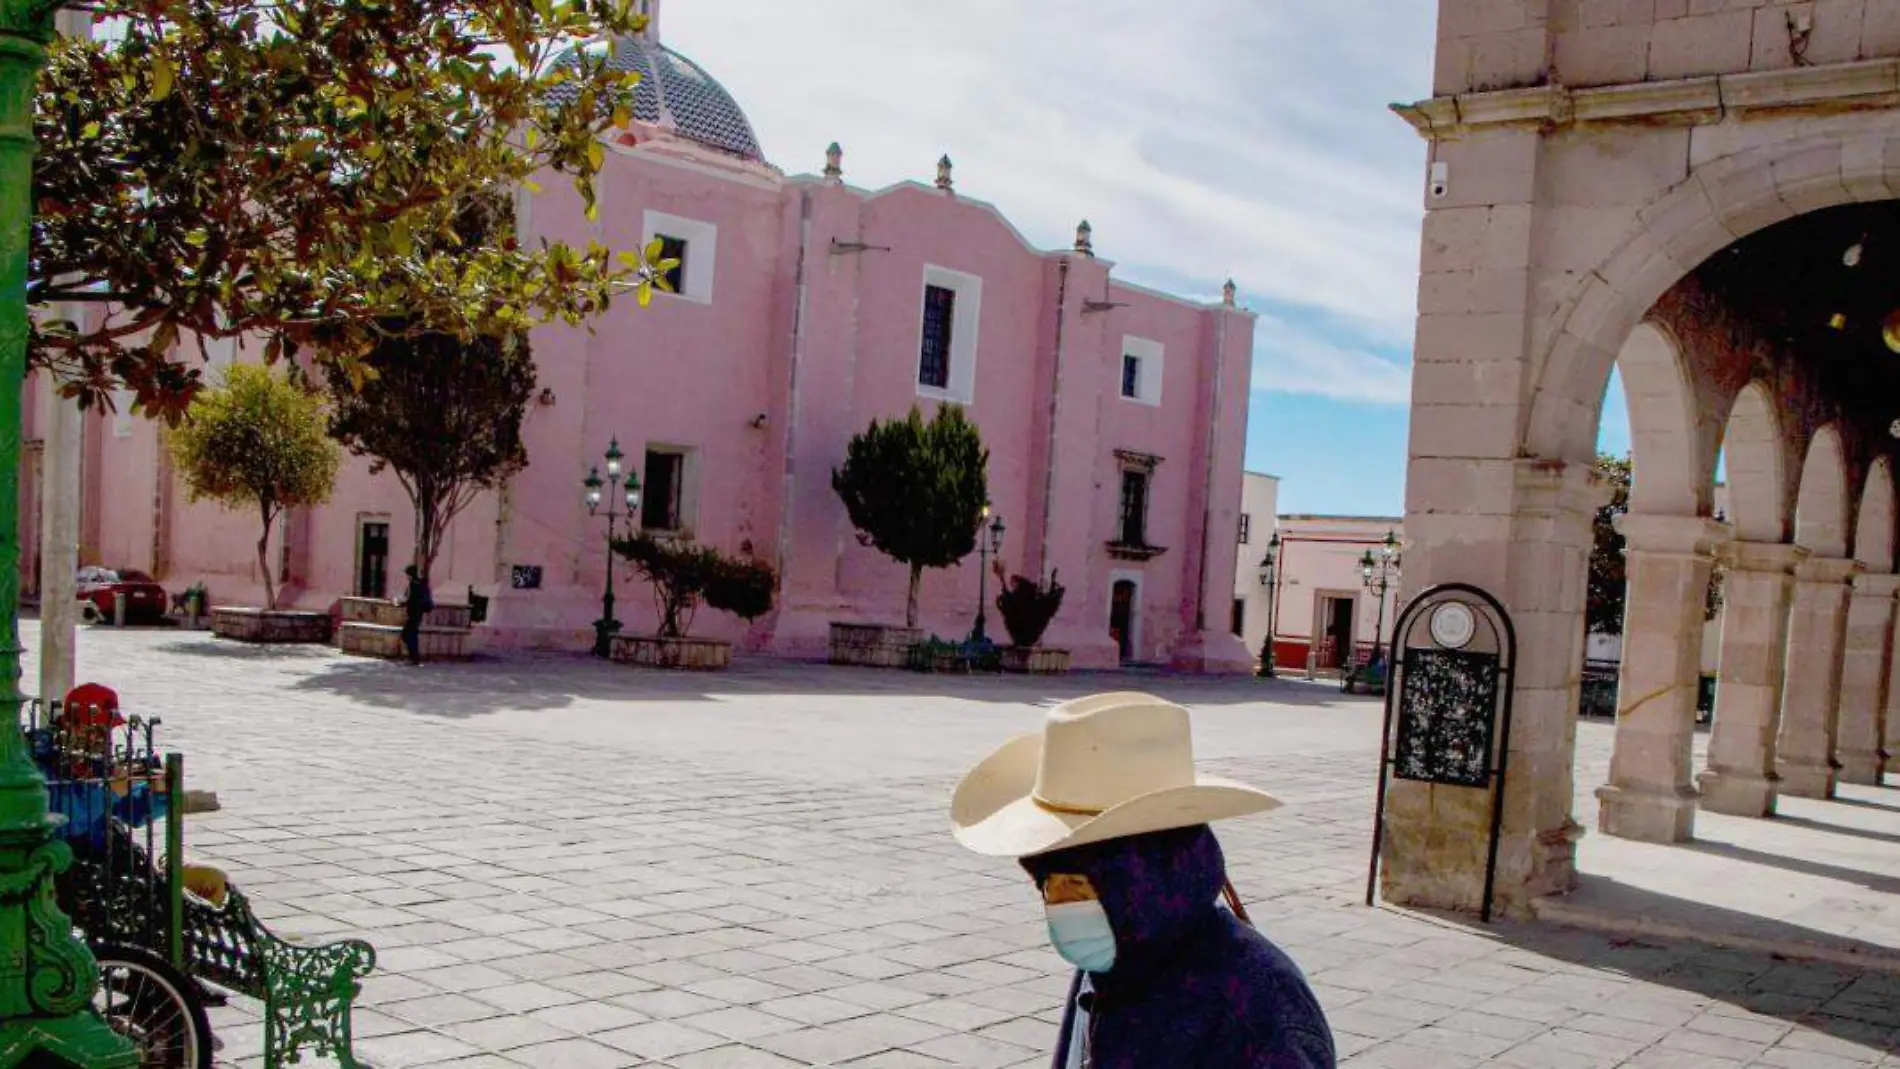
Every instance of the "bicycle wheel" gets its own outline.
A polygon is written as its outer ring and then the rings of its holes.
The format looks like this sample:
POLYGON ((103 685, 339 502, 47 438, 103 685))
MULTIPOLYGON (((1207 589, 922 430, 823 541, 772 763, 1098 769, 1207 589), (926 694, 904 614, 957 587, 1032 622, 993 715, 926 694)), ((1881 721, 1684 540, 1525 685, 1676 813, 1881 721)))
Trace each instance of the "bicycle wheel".
POLYGON ((196 985, 162 958, 139 947, 104 943, 92 949, 100 968, 101 982, 93 1003, 112 1030, 132 1041, 139 1051, 141 1069, 211 1069, 213 1044, 208 1018, 196 985))

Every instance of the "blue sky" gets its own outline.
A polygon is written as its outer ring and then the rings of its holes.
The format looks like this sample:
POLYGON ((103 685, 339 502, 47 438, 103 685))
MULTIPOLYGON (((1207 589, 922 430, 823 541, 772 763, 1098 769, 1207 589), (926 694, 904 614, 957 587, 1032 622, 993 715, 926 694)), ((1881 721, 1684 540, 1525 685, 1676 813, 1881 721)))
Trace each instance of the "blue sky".
POLYGON ((1065 247, 1084 216, 1094 224, 1097 251, 1126 279, 1213 300, 1230 275, 1259 316, 1247 466, 1282 476, 1282 511, 1385 514, 1402 510, 1410 357, 1423 186, 1424 144, 1386 105, 1429 96, 1436 5, 1416 0, 1172 0, 965 0, 952 4, 856 0, 665 0, 662 38, 725 83, 748 113, 770 160, 791 173, 819 170, 827 143, 842 142, 848 181, 867 187, 930 177, 939 154, 955 159, 959 192, 995 203, 1041 247, 1065 247))

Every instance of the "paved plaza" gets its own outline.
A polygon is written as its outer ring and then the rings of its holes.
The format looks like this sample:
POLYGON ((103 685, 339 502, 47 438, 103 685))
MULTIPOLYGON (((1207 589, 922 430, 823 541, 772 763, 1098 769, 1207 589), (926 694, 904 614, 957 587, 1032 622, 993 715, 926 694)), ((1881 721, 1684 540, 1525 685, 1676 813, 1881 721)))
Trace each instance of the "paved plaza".
MULTIPOLYGON (((1204 765, 1274 791, 1286 808, 1220 827, 1235 882, 1260 925, 1306 969, 1330 1015, 1345 1066, 1538 1069, 1900 1066, 1900 933, 1891 904, 1900 885, 1900 789, 1857 788, 1844 803, 1790 803, 1790 819, 1765 824, 1704 816, 1695 847, 1671 849, 1585 838, 1582 863, 1594 876, 1575 908, 1628 913, 1621 935, 1545 924, 1499 926, 1364 906, 1380 707, 1303 683, 1087 675, 1058 680, 956 679, 747 660, 715 677, 646 672, 567 657, 501 659, 410 669, 313 648, 233 646, 192 632, 88 630, 82 637, 81 676, 121 688, 128 711, 162 716, 161 740, 186 754, 189 785, 217 791, 223 810, 189 819, 187 851, 225 866, 277 930, 309 938, 360 935, 378 947, 379 964, 356 1015, 360 1054, 381 1069, 438 1064, 487 1069, 1046 1066, 1067 981, 1027 881, 1012 865, 965 854, 948 836, 947 795, 961 770, 1012 733, 1034 729, 1047 703, 1103 689, 1147 689, 1192 706, 1204 765), (1738 950, 1670 934, 1699 926, 1736 933, 1738 950), (1806 944, 1826 961, 1774 952, 1806 944)), ((253 1065, 261 1042, 253 1005, 215 1011, 225 1063, 253 1065)), ((1579 820, 1608 761, 1609 727, 1580 725, 1579 820)))

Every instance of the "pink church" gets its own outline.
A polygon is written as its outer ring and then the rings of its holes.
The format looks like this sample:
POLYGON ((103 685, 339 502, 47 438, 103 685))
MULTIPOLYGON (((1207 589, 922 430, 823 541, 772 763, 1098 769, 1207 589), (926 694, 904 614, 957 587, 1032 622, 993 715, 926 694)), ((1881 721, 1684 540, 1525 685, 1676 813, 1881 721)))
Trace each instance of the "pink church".
MULTIPOLYGON (((607 523, 586 510, 581 481, 615 439, 646 487, 641 524, 775 562, 782 577, 777 609, 751 626, 703 612, 693 632, 790 658, 823 655, 830 621, 903 622, 906 569, 858 542, 829 480, 852 435, 874 420, 944 403, 963 405, 991 448, 990 496, 1007 529, 1000 557, 1013 573, 1059 576, 1069 594, 1045 643, 1072 649, 1078 667, 1157 662, 1200 671, 1248 671, 1251 654, 1228 632, 1254 322, 1232 297, 1206 304, 1119 282, 1082 225, 1072 249, 1038 250, 993 206, 958 195, 948 159, 931 183, 907 182, 873 192, 847 184, 835 145, 822 174, 791 176, 764 160, 747 117, 712 76, 660 43, 657 13, 646 34, 618 43, 615 62, 640 71, 635 126, 609 144, 597 221, 589 223, 569 185, 552 175, 519 203, 525 234, 632 249, 660 236, 679 259, 678 295, 659 294, 645 310, 627 299, 588 331, 545 326, 532 338, 541 389, 524 422, 530 468, 458 518, 434 570, 439 601, 459 601, 468 588, 493 599, 477 640, 491 648, 588 648, 605 576, 607 523)), ((258 603, 252 516, 188 502, 150 423, 123 413, 87 417, 84 433, 81 562, 148 570, 174 592, 202 580, 215 604, 258 603)), ((410 553, 412 511, 395 478, 350 459, 329 504, 294 512, 274 538, 288 605, 322 610, 348 594, 395 594, 410 553)), ((977 610, 979 562, 975 554, 958 567, 925 574, 919 626, 947 637, 966 634, 977 610)), ((619 617, 633 633, 653 629, 651 597, 618 569, 619 617)), ((36 559, 38 455, 28 450, 27 561, 36 559)))

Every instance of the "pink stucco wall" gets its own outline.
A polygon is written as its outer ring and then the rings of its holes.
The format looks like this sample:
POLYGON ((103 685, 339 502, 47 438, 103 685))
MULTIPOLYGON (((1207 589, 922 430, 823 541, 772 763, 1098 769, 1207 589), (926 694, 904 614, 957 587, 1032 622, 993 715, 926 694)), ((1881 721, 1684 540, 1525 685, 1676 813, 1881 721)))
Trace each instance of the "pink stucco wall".
MULTIPOLYGON (((568 185, 551 175, 521 214, 528 235, 636 248, 649 209, 718 228, 710 302, 661 294, 645 309, 626 299, 587 330, 541 327, 532 337, 543 397, 530 406, 524 430, 531 466, 499 494, 484 496, 458 520, 435 571, 439 596, 458 599, 468 585, 494 596, 486 642, 582 648, 600 606, 606 521, 586 515, 579 482, 615 437, 636 466, 649 444, 695 450, 690 526, 700 542, 778 562, 782 571, 780 608, 751 629, 706 611, 694 631, 791 656, 821 655, 830 620, 902 621, 906 570, 857 542, 829 481, 851 435, 873 420, 935 405, 916 386, 925 265, 981 278, 974 384, 966 407, 991 449, 991 500, 1010 529, 1002 557, 1013 572, 1058 568, 1070 594, 1048 640, 1074 649, 1082 665, 1116 661, 1107 623, 1113 578, 1130 572, 1140 580, 1137 660, 1246 671, 1247 653, 1227 632, 1254 317, 1232 306, 1189 302, 1116 282, 1109 262, 1070 250, 1035 250, 990 206, 914 183, 874 192, 819 178, 795 178, 663 139, 609 153, 597 222, 588 222, 568 185), (1121 469, 1117 449, 1161 457, 1151 492, 1148 541, 1168 551, 1143 563, 1112 559, 1121 469), (1164 347, 1159 405, 1120 397, 1123 338, 1133 335, 1164 347), (541 566, 541 590, 508 590, 511 565, 541 566), (1212 643, 1195 633, 1201 590, 1212 643), (872 247, 839 251, 833 241, 872 247)), ((84 559, 155 570, 171 588, 203 579, 218 602, 256 598, 255 518, 189 502, 163 460, 158 430, 141 418, 119 433, 109 416, 88 419, 84 559)), ((390 519, 392 572, 411 554, 411 511, 395 479, 351 458, 330 504, 296 513, 284 530, 289 593, 301 607, 324 607, 354 590, 359 519, 378 514, 390 519)), ((948 637, 966 632, 976 608, 979 569, 974 555, 960 566, 926 574, 920 625, 948 637)), ((621 572, 619 617, 638 632, 655 622, 648 591, 621 572)))

